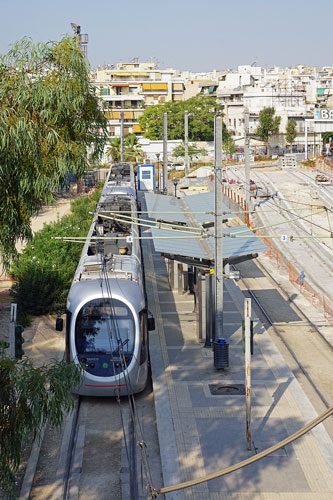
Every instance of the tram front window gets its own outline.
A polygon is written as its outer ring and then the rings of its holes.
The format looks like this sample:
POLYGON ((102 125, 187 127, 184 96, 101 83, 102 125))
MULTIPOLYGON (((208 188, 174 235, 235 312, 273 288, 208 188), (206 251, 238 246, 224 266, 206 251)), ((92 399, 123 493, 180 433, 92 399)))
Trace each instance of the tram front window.
POLYGON ((128 307, 121 301, 114 299, 95 299, 86 303, 81 309, 76 319, 75 332, 75 337, 76 347, 78 354, 110 354, 117 355, 122 351, 128 353, 133 353, 134 347, 134 334, 135 328, 133 315, 128 307))

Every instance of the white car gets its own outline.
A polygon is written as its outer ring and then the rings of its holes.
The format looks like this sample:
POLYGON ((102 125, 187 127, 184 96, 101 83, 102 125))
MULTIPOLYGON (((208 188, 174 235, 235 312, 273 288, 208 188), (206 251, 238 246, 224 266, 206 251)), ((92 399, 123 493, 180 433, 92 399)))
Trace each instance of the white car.
POLYGON ((171 165, 172 169, 174 169, 178 171, 181 171, 185 169, 185 164, 183 163, 172 163, 171 165))

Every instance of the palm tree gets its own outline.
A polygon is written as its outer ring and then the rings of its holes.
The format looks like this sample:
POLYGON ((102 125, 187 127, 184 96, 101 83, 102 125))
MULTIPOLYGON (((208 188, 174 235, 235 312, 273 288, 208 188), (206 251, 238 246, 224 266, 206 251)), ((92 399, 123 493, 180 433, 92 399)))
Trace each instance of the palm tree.
POLYGON ((111 158, 112 163, 117 163, 121 161, 121 138, 119 137, 114 137, 109 140, 109 145, 106 152, 107 156, 111 158))
MULTIPOLYGON (((134 163, 142 161, 143 156, 143 152, 139 145, 137 135, 129 133, 125 135, 124 142, 124 160, 134 163)), ((111 159, 114 164, 121 161, 121 137, 113 137, 109 142, 109 146, 106 153, 111 159)))
POLYGON ((143 158, 143 152, 139 145, 137 136, 132 133, 130 133, 125 136, 124 153, 124 159, 127 161, 133 162, 134 163, 141 162, 143 158))

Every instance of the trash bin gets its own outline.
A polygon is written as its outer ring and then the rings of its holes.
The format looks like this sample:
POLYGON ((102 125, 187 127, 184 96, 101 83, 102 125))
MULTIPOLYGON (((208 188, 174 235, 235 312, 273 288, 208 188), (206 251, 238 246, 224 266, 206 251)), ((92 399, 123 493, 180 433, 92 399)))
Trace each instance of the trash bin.
POLYGON ((214 359, 214 367, 217 369, 221 369, 228 368, 229 366, 229 345, 224 338, 218 338, 214 341, 213 345, 214 359))

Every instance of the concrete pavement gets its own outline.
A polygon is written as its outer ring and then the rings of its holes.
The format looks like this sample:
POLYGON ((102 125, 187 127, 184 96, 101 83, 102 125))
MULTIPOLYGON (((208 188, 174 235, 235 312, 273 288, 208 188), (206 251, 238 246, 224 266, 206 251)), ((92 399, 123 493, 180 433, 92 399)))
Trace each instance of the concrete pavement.
MULTIPOLYGON (((155 313, 157 330, 150 333, 150 347, 154 394, 161 453, 164 482, 165 486, 200 477, 234 464, 270 447, 293 433, 318 415, 315 411, 262 325, 256 320, 254 354, 252 358, 252 451, 246 451, 245 395, 212 395, 211 386, 245 384, 245 365, 241 342, 241 326, 244 296, 233 281, 226 281, 224 293, 224 337, 229 343, 229 369, 217 371, 213 365, 213 354, 211 348, 205 348, 197 340, 193 299, 192 295, 180 295, 170 289, 165 262, 161 256, 149 250, 152 246, 149 240, 143 240, 149 309, 155 313)), ((324 427, 320 425, 307 435, 269 456, 234 473, 188 489, 167 494, 166 499, 185 499, 290 500, 327 500, 333 497, 333 445, 324 427)))

